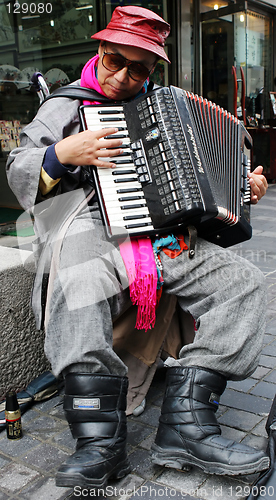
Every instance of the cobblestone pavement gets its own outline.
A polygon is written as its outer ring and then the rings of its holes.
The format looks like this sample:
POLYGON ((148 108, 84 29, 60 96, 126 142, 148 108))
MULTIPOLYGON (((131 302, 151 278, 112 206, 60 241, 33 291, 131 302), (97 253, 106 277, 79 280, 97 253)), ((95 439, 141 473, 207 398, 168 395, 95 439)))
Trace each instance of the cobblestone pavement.
MULTIPOLYGON (((267 195, 252 209, 253 239, 231 249, 257 265, 265 273, 268 289, 267 323, 263 349, 259 366, 250 378, 241 382, 230 382, 222 398, 218 417, 224 436, 262 449, 266 448, 267 438, 265 430, 266 418, 276 391, 276 189, 276 185, 270 185, 267 195)), ((84 498, 93 498, 97 494, 92 490, 59 488, 55 486, 55 473, 60 464, 74 449, 74 444, 63 415, 62 406, 62 394, 31 408, 22 418, 24 435, 21 440, 14 442, 7 440, 5 432, 0 433, 0 500, 56 500, 84 498)), ((146 410, 138 417, 128 417, 128 446, 132 472, 121 481, 110 483, 105 493, 106 498, 122 500, 139 498, 150 499, 163 497, 167 499, 180 498, 178 499, 224 500, 236 498, 245 499, 255 476, 234 478, 208 475, 195 468, 187 472, 164 468, 152 465, 149 458, 149 450, 157 429, 164 384, 164 371, 159 370, 148 393, 146 410)), ((276 493, 270 497, 275 498, 276 493)))

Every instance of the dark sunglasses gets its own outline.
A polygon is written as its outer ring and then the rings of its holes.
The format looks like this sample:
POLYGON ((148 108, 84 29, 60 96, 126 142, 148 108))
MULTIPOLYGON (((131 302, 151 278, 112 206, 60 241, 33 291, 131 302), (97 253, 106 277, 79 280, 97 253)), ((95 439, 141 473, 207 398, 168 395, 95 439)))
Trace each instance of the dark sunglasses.
POLYGON ((108 71, 115 72, 119 71, 125 67, 127 67, 127 71, 130 77, 135 81, 145 81, 149 76, 151 71, 147 67, 140 63, 132 61, 126 58, 119 54, 104 52, 102 59, 102 64, 108 71))

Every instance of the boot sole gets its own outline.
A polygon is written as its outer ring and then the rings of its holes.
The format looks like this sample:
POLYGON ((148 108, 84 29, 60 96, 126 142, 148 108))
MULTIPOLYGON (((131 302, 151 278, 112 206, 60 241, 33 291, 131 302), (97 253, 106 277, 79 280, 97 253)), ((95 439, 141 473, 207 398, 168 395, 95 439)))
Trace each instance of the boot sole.
POLYGON ((234 476, 251 474, 259 472, 269 468, 269 457, 261 457, 258 461, 251 464, 244 465, 230 466, 230 465, 212 462, 208 463, 196 457, 190 455, 184 452, 177 452, 174 450, 165 450, 154 444, 152 448, 151 459, 154 464, 181 470, 189 470, 191 467, 196 466, 202 469, 206 473, 220 475, 225 475, 234 476))
POLYGON ((58 471, 56 475, 56 486, 67 487, 76 487, 74 486, 88 487, 95 490, 99 489, 103 489, 106 487, 108 479, 113 478, 117 479, 121 479, 131 472, 131 468, 130 464, 127 459, 126 461, 120 464, 110 472, 105 474, 102 478, 98 479, 90 478, 86 477, 80 473, 70 474, 64 472, 58 471))

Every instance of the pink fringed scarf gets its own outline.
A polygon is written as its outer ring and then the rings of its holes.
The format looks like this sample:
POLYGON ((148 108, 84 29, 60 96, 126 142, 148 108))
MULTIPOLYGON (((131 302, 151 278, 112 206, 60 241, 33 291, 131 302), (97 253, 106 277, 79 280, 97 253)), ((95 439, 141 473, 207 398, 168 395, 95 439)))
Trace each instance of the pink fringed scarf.
MULTIPOLYGON (((148 238, 139 238, 120 244, 120 250, 126 269, 129 281, 130 295, 133 304, 137 305, 138 309, 135 328, 140 329, 145 329, 146 331, 154 327, 156 315, 155 311, 157 302, 157 277, 156 264, 153 252, 151 240, 148 238)), ((98 54, 86 63, 82 71, 81 78, 81 86, 94 89, 103 95, 105 95, 102 90, 97 79, 95 69, 99 59, 98 54)), ((84 104, 92 104, 88 101, 84 101, 84 104)))
POLYGON ((127 271, 129 282, 130 296, 132 303, 138 306, 135 328, 139 329, 143 329, 147 330, 153 328, 155 323, 155 313, 157 302, 157 276, 156 265, 150 238, 138 238, 120 244, 120 251, 127 271))

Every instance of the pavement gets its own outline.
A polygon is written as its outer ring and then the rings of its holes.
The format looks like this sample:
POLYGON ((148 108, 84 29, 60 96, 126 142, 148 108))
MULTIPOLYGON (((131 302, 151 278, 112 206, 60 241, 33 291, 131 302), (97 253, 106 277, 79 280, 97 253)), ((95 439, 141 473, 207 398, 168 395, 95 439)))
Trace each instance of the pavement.
MULTIPOLYGON (((267 435, 265 429, 265 424, 276 390, 276 189, 276 184, 271 184, 266 195, 257 205, 252 207, 253 238, 248 242, 232 247, 232 251, 246 258, 260 268, 266 277, 268 294, 267 319, 263 348, 258 369, 247 379, 240 382, 229 382, 221 400, 221 404, 217 415, 222 428, 222 436, 265 450, 267 445, 267 435)), ((75 489, 55 487, 55 474, 59 466, 74 450, 75 444, 63 415, 62 393, 49 400, 35 405, 22 416, 23 436, 21 440, 15 441, 8 440, 4 431, 0 435, 0 500, 54 500, 94 498, 98 496, 94 490, 82 489, 76 485, 75 489)), ((138 417, 128 416, 128 451, 133 471, 122 480, 110 482, 104 496, 112 500, 145 499, 153 499, 161 497, 168 499, 227 500, 236 498, 242 500, 247 497, 251 485, 257 476, 224 477, 205 474, 200 469, 192 468, 189 472, 170 469, 151 464, 149 453, 157 428, 165 381, 164 370, 158 370, 148 393, 145 411, 138 417)), ((16 238, 0 236, 0 245, 16 246, 16 238)), ((276 492, 266 491, 270 498, 275 498, 276 492)), ((27 241, 24 248, 28 248, 27 241)))

